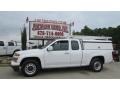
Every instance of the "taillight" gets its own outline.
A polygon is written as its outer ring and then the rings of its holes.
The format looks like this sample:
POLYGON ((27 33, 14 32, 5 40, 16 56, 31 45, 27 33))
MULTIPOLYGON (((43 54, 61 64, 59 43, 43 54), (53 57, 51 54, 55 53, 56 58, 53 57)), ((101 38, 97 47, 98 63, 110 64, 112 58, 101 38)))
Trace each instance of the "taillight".
POLYGON ((113 60, 118 60, 119 58, 119 56, 118 51, 114 51, 112 52, 113 60))

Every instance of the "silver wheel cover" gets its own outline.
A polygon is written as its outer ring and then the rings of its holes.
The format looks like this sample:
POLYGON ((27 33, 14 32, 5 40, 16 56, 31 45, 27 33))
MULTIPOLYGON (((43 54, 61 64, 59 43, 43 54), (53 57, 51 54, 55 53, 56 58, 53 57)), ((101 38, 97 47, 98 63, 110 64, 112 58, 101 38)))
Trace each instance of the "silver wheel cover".
POLYGON ((99 70, 100 70, 102 66, 100 61, 96 61, 94 64, 94 69, 98 71, 99 70))
POLYGON ((28 63, 25 67, 25 73, 29 75, 33 75, 36 71, 37 69, 35 64, 33 63, 28 63))

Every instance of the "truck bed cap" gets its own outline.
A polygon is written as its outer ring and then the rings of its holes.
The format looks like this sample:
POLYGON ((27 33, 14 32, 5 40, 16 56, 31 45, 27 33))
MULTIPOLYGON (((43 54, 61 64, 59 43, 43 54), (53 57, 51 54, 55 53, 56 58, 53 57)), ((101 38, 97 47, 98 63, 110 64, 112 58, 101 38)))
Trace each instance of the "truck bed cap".
POLYGON ((112 43, 112 41, 108 40, 83 40, 83 42, 95 42, 98 43, 96 42, 100 43, 98 42, 103 43, 112 43))

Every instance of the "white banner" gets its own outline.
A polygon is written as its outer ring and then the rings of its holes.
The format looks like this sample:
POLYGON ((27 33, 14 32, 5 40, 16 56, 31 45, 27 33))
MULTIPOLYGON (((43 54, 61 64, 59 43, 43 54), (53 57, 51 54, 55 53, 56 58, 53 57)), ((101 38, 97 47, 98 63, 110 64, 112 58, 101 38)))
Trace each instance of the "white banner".
POLYGON ((64 38, 68 36, 69 35, 68 26, 65 22, 57 21, 47 20, 43 20, 45 21, 29 21, 29 39, 32 40, 47 39, 51 39, 64 38))

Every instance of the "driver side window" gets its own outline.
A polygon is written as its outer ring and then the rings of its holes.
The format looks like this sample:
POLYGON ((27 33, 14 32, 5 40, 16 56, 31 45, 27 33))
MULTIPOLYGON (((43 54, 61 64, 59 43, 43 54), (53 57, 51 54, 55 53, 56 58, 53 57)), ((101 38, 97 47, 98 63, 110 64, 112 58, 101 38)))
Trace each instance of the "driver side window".
POLYGON ((63 41, 58 41, 53 44, 52 43, 53 51, 55 51, 68 50, 69 49, 69 45, 67 40, 63 41))

